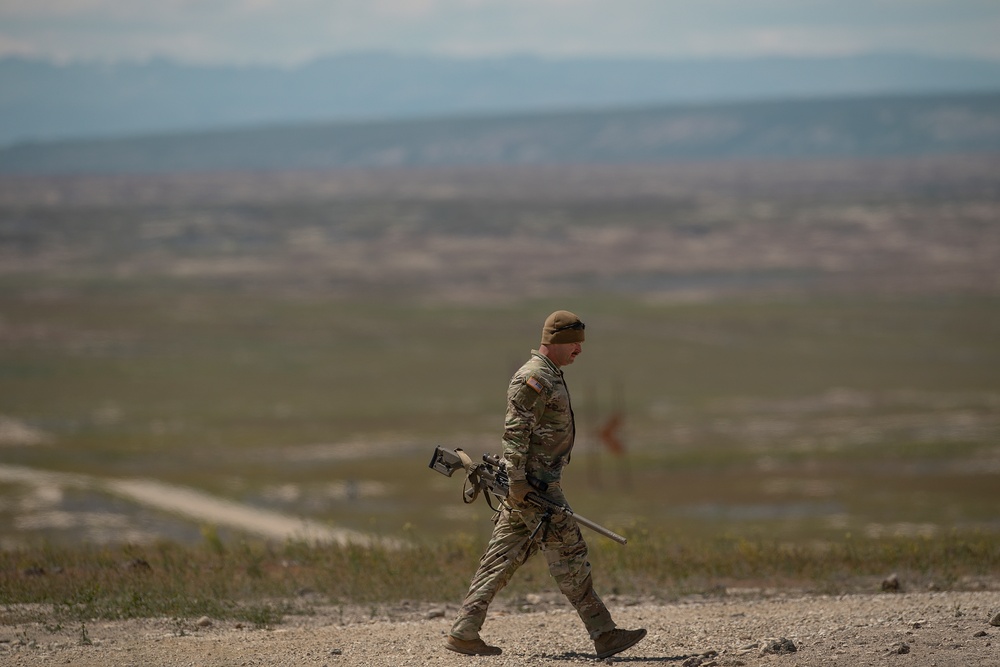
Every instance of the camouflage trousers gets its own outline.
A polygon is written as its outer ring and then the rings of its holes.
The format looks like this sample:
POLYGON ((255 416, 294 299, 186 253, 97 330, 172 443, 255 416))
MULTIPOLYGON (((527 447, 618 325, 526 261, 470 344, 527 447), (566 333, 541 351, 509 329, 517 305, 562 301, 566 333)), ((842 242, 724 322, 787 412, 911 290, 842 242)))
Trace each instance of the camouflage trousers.
MULTIPOLYGON (((510 580, 515 571, 540 549, 545 555, 550 573, 563 593, 577 611, 592 639, 616 627, 605 604, 594 591, 587 547, 578 524, 572 517, 556 514, 547 519, 531 540, 532 533, 543 519, 543 513, 532 508, 505 509, 498 514, 492 536, 471 583, 459 615, 449 634, 457 638, 468 640, 477 638, 486 618, 488 607, 496 595, 510 580)), ((564 504, 565 500, 558 485, 552 484, 546 494, 553 499, 564 504)))

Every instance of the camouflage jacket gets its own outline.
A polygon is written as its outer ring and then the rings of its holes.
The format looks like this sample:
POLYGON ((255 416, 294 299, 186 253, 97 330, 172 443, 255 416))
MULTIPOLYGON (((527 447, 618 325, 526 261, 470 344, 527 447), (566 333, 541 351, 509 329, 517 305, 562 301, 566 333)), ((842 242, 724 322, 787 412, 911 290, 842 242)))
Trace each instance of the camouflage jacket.
POLYGON ((568 390, 560 368, 539 352, 532 350, 531 357, 513 376, 508 387, 503 449, 510 479, 523 479, 526 475, 545 482, 555 482, 560 479, 562 466, 568 464, 575 437, 575 423, 568 390))

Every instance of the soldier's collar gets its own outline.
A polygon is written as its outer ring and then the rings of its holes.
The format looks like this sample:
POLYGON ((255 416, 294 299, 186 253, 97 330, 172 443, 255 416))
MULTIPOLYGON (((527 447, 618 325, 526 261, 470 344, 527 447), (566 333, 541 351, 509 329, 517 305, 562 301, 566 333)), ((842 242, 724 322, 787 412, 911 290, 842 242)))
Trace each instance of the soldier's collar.
POLYGON ((551 360, 543 354, 538 351, 533 349, 531 352, 532 355, 537 357, 544 361, 549 368, 554 372, 562 376, 562 369, 551 360))

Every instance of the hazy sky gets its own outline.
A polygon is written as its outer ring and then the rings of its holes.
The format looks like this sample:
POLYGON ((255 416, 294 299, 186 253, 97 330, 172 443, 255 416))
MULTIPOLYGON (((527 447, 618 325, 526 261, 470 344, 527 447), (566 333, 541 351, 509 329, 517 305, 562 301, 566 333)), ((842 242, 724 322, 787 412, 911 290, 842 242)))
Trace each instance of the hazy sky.
POLYGON ((594 55, 690 57, 777 55, 831 55, 882 52, 984 57, 1000 61, 1000 0, 155 0, 0 0, 0 55, 23 55, 61 60, 139 60, 158 55, 193 63, 255 63, 296 64, 324 55, 355 51, 384 51, 472 56, 531 54, 557 57, 594 55))

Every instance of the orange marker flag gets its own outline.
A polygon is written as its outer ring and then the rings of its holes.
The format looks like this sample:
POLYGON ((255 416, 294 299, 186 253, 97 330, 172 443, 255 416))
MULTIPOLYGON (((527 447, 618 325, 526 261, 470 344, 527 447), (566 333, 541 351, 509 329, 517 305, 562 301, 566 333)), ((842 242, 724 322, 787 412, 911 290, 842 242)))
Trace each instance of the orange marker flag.
POLYGON ((599 430, 600 440, 609 451, 616 455, 623 455, 625 452, 625 446, 617 432, 623 422, 623 418, 621 413, 614 413, 608 420, 599 430))

